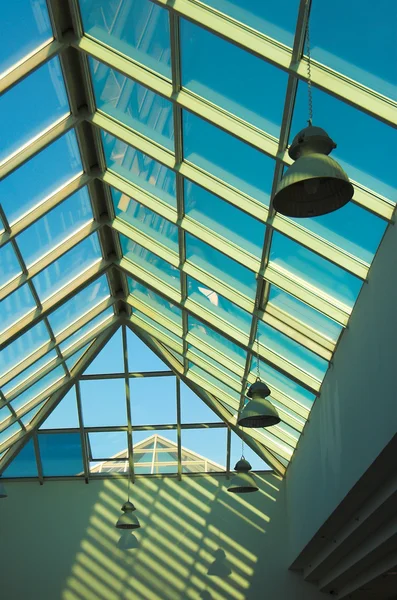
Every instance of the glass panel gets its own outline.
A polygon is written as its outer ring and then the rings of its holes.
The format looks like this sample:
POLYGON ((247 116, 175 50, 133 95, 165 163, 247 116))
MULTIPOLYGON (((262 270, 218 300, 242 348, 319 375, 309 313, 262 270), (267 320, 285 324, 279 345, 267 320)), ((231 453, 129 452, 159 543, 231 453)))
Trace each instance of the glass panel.
MULTIPOLYGON (((141 320, 149 325, 150 327, 154 328, 159 332, 167 336, 176 343, 182 348, 182 342, 180 337, 171 331, 167 328, 163 326, 158 323, 153 319, 149 317, 140 311, 136 310, 133 310, 133 314, 137 316, 141 320)), ((152 336, 157 337, 155 332, 152 336)), ((152 335, 151 333, 148 335, 152 335)))
POLYGON ((18 275, 22 272, 17 258, 11 243, 9 243, 4 246, 0 247, 0 288, 18 275))
MULTIPOLYGON (((262 380, 265 380, 270 389, 274 388, 278 390, 304 406, 310 410, 315 399, 315 395, 309 392, 298 384, 260 360, 260 372, 262 380)), ((256 377, 256 371, 257 359, 253 356, 251 367, 251 374, 256 377)))
POLYGON ((184 153, 184 158, 245 193, 251 196, 268 207, 271 191, 275 161, 258 150, 200 118, 187 111, 183 111, 184 153))
POLYGON ((32 279, 41 303, 46 300, 80 275, 91 266, 101 260, 102 256, 97 233, 96 232, 78 244, 32 279))
MULTIPOLYGON (((18 423, 14 423, 8 427, 4 431, 0 431, 0 444, 2 444, 7 441, 11 439, 11 437, 15 435, 20 431, 21 431, 21 428, 18 423)), ((7 417, 10 415, 6 415, 7 417)))
POLYGON ((186 259, 193 264, 206 271, 211 275, 217 278, 222 282, 227 284, 233 289, 253 299, 256 291, 256 279, 254 273, 227 256, 191 235, 186 233, 186 259))
MULTIPOLYGON (((240 389, 240 385, 241 379, 238 374, 230 370, 226 367, 217 361, 208 356, 206 353, 201 351, 190 344, 188 344, 189 356, 189 360, 194 364, 201 365, 200 359, 206 363, 206 366, 203 366, 203 370, 205 370, 221 381, 225 381, 227 376, 233 380, 238 389, 240 389)), ((228 386, 230 381, 227 381, 228 386)))
POLYGON ((298 11, 298 0, 285 0, 281 3, 258 2, 258 0, 205 0, 205 4, 209 5, 243 23, 291 47, 293 43, 298 11))
POLYGON ((78 369, 81 370, 82 363, 80 361, 84 356, 86 352, 90 347, 93 342, 93 341, 87 344, 74 353, 71 357, 66 360, 65 363, 67 368, 72 375, 75 374, 74 369, 78 369))
POLYGON ((204 423, 221 422, 221 420, 212 409, 207 406, 204 401, 195 394, 188 386, 181 382, 181 423, 187 424, 192 423, 204 423))
POLYGON ((265 225, 251 216, 219 198, 203 188, 185 179, 184 185, 185 213, 197 221, 259 258, 261 257, 265 233, 265 225))
POLYGON ((14 378, 7 384, 2 387, 2 391, 7 398, 11 391, 22 383, 23 383, 30 377, 36 373, 51 362, 57 360, 57 354, 54 349, 46 354, 40 359, 35 362, 29 367, 23 370, 18 376, 14 378))
POLYGON ((6 143, 0 150, 0 162, 12 154, 39 134, 69 113, 69 106, 59 59, 55 57, 33 72, 0 97, 0 127, 6 143))
MULTIPOLYGON (((121 454, 128 459, 128 454, 127 431, 112 431, 110 432, 96 432, 88 433, 89 448, 91 452, 90 458, 97 460, 111 458, 118 454, 121 454)), ((105 471, 101 468, 101 472, 105 471)))
POLYGON ((277 265, 293 277, 297 277, 305 285, 328 295, 349 309, 353 307, 362 285, 362 281, 318 255, 305 248, 296 242, 277 232, 274 232, 271 246, 270 261, 277 265))
POLYGON ((74 295, 71 299, 66 302, 58 309, 48 316, 49 321, 55 335, 57 335, 85 313, 89 313, 98 303, 110 296, 106 276, 102 276, 79 292, 74 295))
POLYGON ((169 368, 144 342, 127 327, 128 362, 129 366, 129 371, 132 372, 157 371, 169 370, 169 368))
POLYGON ((28 267, 29 267, 50 251, 54 249, 62 242, 78 231, 85 225, 93 220, 92 210, 87 188, 82 188, 29 227, 19 235, 17 239, 19 248, 28 267))
POLYGON ((165 377, 130 378, 131 409, 132 413, 132 422, 134 426, 156 424, 176 424, 176 386, 175 377, 169 376, 165 377))
POLYGON ((107 165, 111 169, 126 179, 161 199, 163 201, 172 206, 176 207, 176 177, 174 172, 153 159, 109 134, 102 131, 102 137, 107 165))
POLYGON ((371 263, 374 255, 378 247, 387 226, 387 222, 350 201, 347 205, 327 215, 312 218, 298 219, 291 219, 295 222, 342 249, 368 263, 371 263))
POLYGON ((183 457, 182 472, 195 472, 199 471, 208 472, 224 471, 226 460, 226 444, 227 428, 221 429, 203 429, 187 430, 183 429, 181 433, 181 439, 183 448, 198 454, 191 457, 185 453, 183 457), (201 462, 200 459, 204 461, 199 467, 194 462, 201 462), (192 460, 193 464, 190 464, 192 460))
POLYGON ((114 316, 113 308, 111 307, 101 313, 82 327, 74 334, 69 337, 66 341, 59 344, 59 347, 62 353, 63 353, 72 345, 77 342, 81 339, 87 334, 87 335, 103 322, 105 327, 110 317, 114 316))
POLYGON ((182 311, 169 301, 139 283, 128 277, 128 282, 129 290, 132 295, 157 311, 163 316, 169 319, 179 326, 182 326, 182 311))
POLYGON ((5 406, 0 407, 0 423, 3 428, 3 423, 9 419, 13 419, 15 417, 14 416, 11 411, 7 405, 3 405, 5 406))
POLYGON ((396 8, 393 0, 381 0, 376 5, 376 10, 364 10, 361 0, 352 0, 346 4, 343 0, 336 0, 333 4, 331 12, 320 2, 314 2, 310 13, 312 57, 317 60, 379 92, 391 98, 397 99, 397 72, 395 68, 397 61, 397 53, 395 39, 396 8), (362 42, 369 37, 369 43, 362 42), (343 19, 339 18, 343 11, 343 19))
POLYGON ((122 426, 127 425, 126 399, 124 379, 103 379, 99 380, 82 380, 80 384, 84 426, 89 427, 114 426, 122 426))
MULTIPOLYGON (((315 107, 315 124, 320 124, 327 132, 337 145, 331 156, 338 161, 350 178, 395 202, 397 195, 397 186, 394 171, 396 154, 395 149, 395 130, 380 121, 313 87, 313 103, 315 107), (369 140, 381 140, 381 143, 376 143, 376 152, 371 152, 368 144, 369 140)), ((299 82, 291 131, 292 138, 301 129, 306 126, 307 112, 307 89, 305 84, 299 82)))
POLYGON ((197 337, 220 352, 219 361, 222 362, 222 354, 224 354, 239 365, 244 367, 246 358, 246 351, 239 346, 230 341, 225 337, 215 331, 215 330, 204 324, 200 321, 189 315, 188 320, 188 324, 189 332, 197 337))
POLYGON ((69 476, 83 474, 83 466, 80 433, 55 433, 57 434, 39 432, 38 436, 40 453, 44 476, 69 476))
POLYGON ((25 391, 15 398, 11 403, 15 412, 19 413, 19 411, 25 410, 31 401, 35 402, 40 394, 45 392, 51 386, 57 384, 55 389, 58 389, 62 384, 66 382, 65 373, 62 366, 58 366, 31 386, 25 391))
POLYGON ((31 311, 37 307, 27 283, 19 288, 0 302, 0 331, 3 331, 7 329, 31 311))
POLYGON ((109 2, 109 0, 79 0, 80 7, 85 31, 91 35, 124 54, 160 73, 166 77, 171 78, 170 53, 170 33, 168 15, 168 11, 154 4, 148 0, 132 0, 128 2, 109 2))
POLYGON ((21 418, 22 423, 26 426, 31 423, 31 422, 37 415, 39 419, 40 418, 39 413, 44 406, 46 402, 49 399, 46 399, 36 406, 30 411, 23 416, 21 418))
POLYGON ((48 332, 43 322, 39 322, 39 323, 20 336, 13 342, 4 348, 0 353, 0 373, 3 375, 12 368, 23 360, 45 343, 50 341, 49 338, 48 332))
POLYGON ((61 401, 50 414, 39 429, 75 428, 79 427, 79 425, 75 388, 74 386, 64 397, 61 401))
POLYGON ((118 373, 124 373, 123 351, 122 338, 122 329, 119 328, 92 362, 84 372, 84 374, 118 373))
POLYGON ((257 336, 261 344, 267 347, 308 373, 314 376, 321 382, 328 368, 328 362, 306 348, 297 342, 263 322, 259 321, 257 336))
POLYGON ((186 20, 181 19, 182 84, 197 94, 276 137, 279 137, 288 74, 259 58, 186 20), (233 69, 225 68, 225 64, 233 65, 233 69))
POLYGON ((29 440, 12 461, 3 474, 3 478, 32 477, 36 477, 38 476, 36 460, 33 441, 29 440))
POLYGON ((83 171, 78 148, 75 132, 70 131, 47 147, 0 182, 0 195, 2 199, 2 205, 10 224, 15 222, 76 176, 83 171))
POLYGON ((246 311, 242 309, 219 294, 208 288, 193 278, 188 277, 187 281, 188 297, 194 301, 248 335, 250 330, 251 322, 251 315, 246 311))
POLYGON ((141 246, 131 239, 123 235, 119 234, 123 255, 135 264, 149 271, 149 272, 178 290, 180 289, 180 279, 179 270, 152 252, 141 246))
POLYGON ((240 459, 243 454, 246 459, 251 464, 252 470, 271 470, 271 467, 264 461, 245 443, 242 450, 242 441, 232 430, 231 435, 231 445, 230 468, 234 470, 235 465, 240 459))
POLYGON ((43 44, 50 41, 53 36, 46 3, 46 0, 20 0, 17 2, 10 2, 2 7, 2 52, 0 56, 0 72, 6 71, 26 56, 34 51, 43 44))
POLYGON ((336 342, 338 339, 343 327, 321 313, 287 293, 271 284, 268 302, 282 310, 332 340, 336 342))
MULTIPOLYGON (((234 404, 240 400, 240 394, 217 378, 209 373, 207 370, 202 369, 189 361, 189 373, 195 373, 201 377, 205 382, 216 387, 229 396, 231 400, 231 404, 234 404)), ((206 387, 203 385, 204 389, 206 387)))
POLYGON ((160 242, 173 251, 178 252, 178 227, 143 205, 123 194, 117 190, 111 188, 115 213, 120 219, 132 225, 155 240, 160 242))
POLYGON ((145 87, 121 74, 121 73, 102 63, 90 58, 90 67, 93 83, 97 108, 103 111, 134 130, 155 141, 161 145, 173 151, 174 147, 173 140, 173 110, 172 103, 145 87))

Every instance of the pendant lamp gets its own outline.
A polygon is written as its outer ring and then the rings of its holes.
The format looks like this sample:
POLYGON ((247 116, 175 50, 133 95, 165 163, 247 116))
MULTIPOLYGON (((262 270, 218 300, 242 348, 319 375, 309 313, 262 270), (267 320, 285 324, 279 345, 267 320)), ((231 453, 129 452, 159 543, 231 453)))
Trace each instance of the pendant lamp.
POLYGON ((232 478, 229 486, 227 492, 241 494, 250 493, 258 491, 258 487, 255 482, 254 477, 249 472, 252 468, 249 462, 243 457, 236 463, 235 468, 236 473, 232 478))
POLYGON ((118 541, 117 545, 120 550, 129 550, 138 548, 139 545, 138 540, 135 535, 130 532, 131 531, 125 530, 122 534, 118 541))
POLYGON ((130 501, 130 494, 131 472, 131 467, 129 468, 128 483, 128 498, 121 508, 123 514, 119 518, 115 526, 116 528, 126 530, 131 530, 140 528, 140 524, 138 519, 134 513, 136 509, 134 505, 130 501))
POLYGON ((237 424, 242 427, 252 428, 269 427, 278 424, 280 420, 278 413, 276 409, 267 398, 271 392, 267 385, 261 381, 260 376, 259 341, 259 337, 257 337, 257 375, 256 382, 250 386, 246 393, 249 400, 242 409, 237 420, 237 424))
POLYGON ((354 189, 342 167, 333 159, 328 156, 336 145, 323 128, 312 126, 313 109, 312 103, 311 64, 309 26, 308 19, 306 32, 307 54, 308 60, 307 65, 308 73, 307 77, 309 113, 308 126, 296 135, 288 151, 289 157, 295 161, 287 170, 278 185, 273 200, 273 208, 278 212, 288 217, 303 218, 315 217, 327 214, 341 208, 351 200, 354 193, 354 189))
POLYGON ((6 498, 8 495, 5 488, 4 484, 0 481, 0 498, 6 498))

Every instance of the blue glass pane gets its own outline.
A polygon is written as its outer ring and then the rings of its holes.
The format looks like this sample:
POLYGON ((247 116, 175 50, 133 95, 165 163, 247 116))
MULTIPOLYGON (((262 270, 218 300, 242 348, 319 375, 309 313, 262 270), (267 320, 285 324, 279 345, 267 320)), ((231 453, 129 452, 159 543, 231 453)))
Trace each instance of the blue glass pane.
POLYGON ((362 281, 318 255, 305 248, 296 242, 274 231, 271 247, 270 261, 300 280, 303 285, 314 287, 349 308, 353 306, 355 302, 362 285, 362 281))
POLYGON ((46 391, 51 386, 58 383, 57 387, 64 383, 65 373, 62 366, 58 366, 31 386, 25 391, 14 399, 11 404, 15 412, 19 412, 23 409, 27 408, 30 402, 35 400, 38 395, 46 391))
POLYGON ((50 414, 44 422, 40 429, 69 428, 79 427, 76 397, 74 386, 64 397, 61 401, 50 414))
POLYGON ((43 302, 94 264, 101 260, 102 256, 97 233, 94 233, 69 251, 32 279, 41 302, 43 302))
POLYGON ((105 299, 110 296, 109 289, 106 276, 102 276, 97 280, 83 289, 81 292, 75 294, 71 299, 66 302, 58 309, 49 315, 48 319, 55 335, 57 335, 84 314, 89 313, 91 309, 105 299))
POLYGON ((180 278, 178 269, 148 250, 144 248, 132 240, 120 234, 120 239, 123 255, 136 265, 140 266, 178 290, 180 289, 180 278))
POLYGON ((287 81, 287 74, 274 66, 182 18, 181 23, 182 79, 182 84, 190 90, 272 135, 279 138, 287 81), (226 64, 234 65, 232 69, 224 68, 226 64))
MULTIPOLYGON (((260 373, 261 379, 265 381, 271 389, 274 388, 278 390, 310 410, 311 408, 316 396, 275 369, 260 360, 260 373)), ((251 374, 256 377, 257 358, 253 357, 251 367, 251 374)))
POLYGON ((25 284, 0 302, 0 331, 3 331, 7 329, 14 323, 31 311, 36 308, 36 304, 27 284, 25 284))
MULTIPOLYGON (((134 309, 133 314, 145 323, 154 328, 160 333, 165 335, 172 340, 178 344, 178 346, 182 347, 182 341, 180 337, 174 333, 164 326, 158 323, 153 319, 149 317, 140 311, 134 309)), ((152 333, 149 334, 157 338, 156 332, 152 333)), ((165 366, 162 368, 169 369, 169 367, 165 366)), ((139 322, 137 326, 142 326, 139 322)))
POLYGON ((21 426, 20 428, 19 424, 14 422, 14 423, 1 432, 0 430, 0 444, 2 444, 8 440, 20 431, 21 431, 21 426))
POLYGON ((181 442, 184 449, 197 453, 200 457, 195 457, 195 462, 200 460, 201 456, 211 462, 204 461, 197 466, 194 463, 189 465, 189 455, 183 455, 182 472, 196 472, 200 471, 207 472, 220 472, 225 471, 226 457, 226 448, 227 432, 226 428, 221 428, 217 429, 190 429, 182 430, 181 435, 181 442))
POLYGON ((213 230, 227 239, 240 246, 245 250, 260 258, 262 253, 265 231, 265 225, 256 219, 232 205, 219 198, 203 188, 185 179, 184 186, 185 213, 203 225, 213 230))
POLYGON ((269 302, 278 308, 285 312, 332 340, 336 342, 343 328, 342 326, 311 307, 308 305, 271 284, 269 296, 269 302))
POLYGON ((19 363, 45 343, 49 343, 49 335, 44 323, 40 321, 39 323, 20 336, 13 342, 4 348, 0 353, 0 372, 3 376, 9 370, 19 363))
POLYGON ((3 478, 10 477, 8 478, 25 477, 36 477, 38 476, 36 459, 33 442, 31 439, 21 450, 12 461, 3 474, 3 478))
POLYGON ((17 258, 12 245, 9 243, 4 246, 0 247, 0 288, 8 282, 16 277, 16 276, 21 274, 21 269, 17 258))
POLYGON ((212 409, 207 406, 204 401, 200 398, 185 384, 181 381, 181 422, 185 424, 190 423, 205 423, 220 422, 221 420, 212 409))
MULTIPOLYGON (((235 344, 228 339, 200 321, 189 315, 188 320, 188 328, 190 333, 209 345, 220 351, 219 362, 222 363, 222 354, 224 354, 239 365, 244 367, 246 359, 246 351, 239 346, 235 344)), ((192 343, 194 345, 193 340, 192 343)))
POLYGON ((80 433, 70 433, 66 434, 60 433, 55 434, 49 433, 39 433, 38 436, 40 453, 44 476, 69 476, 81 474, 83 471, 82 451, 81 444, 80 433))
POLYGON ((311 51, 313 58, 326 65, 393 99, 397 99, 397 71, 395 66, 397 62, 396 29, 397 10, 395 0, 381 0, 377 2, 375 10, 365 10, 360 0, 351 0, 347 3, 342 0, 335 0, 332 5, 332 10, 325 4, 321 2, 313 2, 310 15, 311 31, 311 51), (365 39, 369 43, 362 43, 365 39))
POLYGON ((188 261, 206 271, 228 285, 249 297, 254 299, 256 288, 256 279, 254 273, 227 256, 191 235, 186 233, 186 257, 188 261))
MULTIPOLYGON (((395 129, 343 102, 313 87, 314 124, 323 127, 337 145, 331 156, 338 161, 351 179, 395 202, 397 198, 395 170, 396 157, 395 129), (376 152, 371 152, 369 145, 369 140, 383 140, 376 145, 376 152)), ((299 83, 295 106, 291 135, 293 136, 306 126, 307 114, 307 89, 305 84, 299 83)))
POLYGON ((261 344, 270 349, 308 373, 312 375, 320 381, 322 380, 328 367, 328 362, 306 348, 297 342, 263 322, 259 321, 257 336, 261 344))
POLYGON ((169 367, 162 361, 157 356, 143 341, 128 328, 127 329, 128 362, 129 361, 128 367, 130 372, 137 372, 161 370, 169 370, 169 367))
POLYGON ((81 368, 81 362, 78 366, 78 363, 90 346, 92 342, 90 342, 84 346, 65 361, 68 369, 71 374, 74 368, 81 368))
POLYGON ((21 81, 0 98, 0 128, 1 134, 0 161, 12 154, 22 146, 41 132, 69 113, 69 106, 59 59, 55 57, 21 81))
POLYGON ((176 207, 176 177, 174 172, 163 165, 108 133, 102 131, 102 137, 107 165, 111 169, 133 183, 156 196, 168 204, 172 206, 176 207))
POLYGON ((177 420, 176 413, 176 386, 175 377, 153 377, 151 378, 134 378, 130 380, 132 421, 134 425, 149 425, 153 423, 160 424, 176 424, 177 420))
POLYGON ((122 334, 121 328, 119 328, 112 336, 101 351, 89 365, 83 374, 118 373, 123 373, 124 371, 123 349, 122 334))
POLYGON ((209 372, 189 362, 189 366, 188 377, 189 375, 189 371, 198 375, 206 382, 211 385, 216 387, 229 396, 233 400, 238 402, 240 398, 240 394, 224 383, 219 379, 210 374, 209 372))
POLYGON ((111 426, 123 426, 127 425, 126 395, 124 379, 104 379, 102 380, 82 380, 80 384, 83 415, 84 426, 88 427, 111 426))
POLYGON ((147 88, 123 75, 119 72, 96 60, 90 58, 90 65, 97 107, 103 111, 129 127, 152 139, 161 145, 174 151, 173 136, 173 108, 172 103, 147 88))
POLYGON ((130 278, 128 278, 128 284, 130 293, 136 298, 155 310, 165 317, 176 323, 177 325, 182 326, 182 311, 171 302, 130 278))
POLYGON ((171 78, 170 53, 170 33, 168 15, 168 11, 154 4, 148 0, 132 0, 123 3, 106 0, 82 0, 79 2, 85 31, 95 38, 100 40, 124 54, 160 73, 166 77, 171 78))
POLYGON ((338 210, 323 216, 301 219, 292 219, 300 225, 305 227, 319 236, 327 240, 351 254, 370 264, 385 231, 387 222, 350 201, 348 204, 338 210))
POLYGON ((44 355, 42 358, 35 362, 29 367, 23 370, 21 374, 11 380, 9 383, 2 387, 2 391, 7 398, 9 393, 16 387, 22 383, 46 365, 57 358, 57 354, 55 350, 53 350, 44 355))
POLYGON ((187 111, 183 111, 184 153, 184 158, 266 205, 269 205, 275 162, 263 153, 187 111))
POLYGON ((189 356, 189 361, 194 364, 198 364, 195 358, 201 359, 207 363, 208 363, 208 367, 201 367, 205 370, 209 369, 209 372, 222 381, 226 380, 223 374, 225 374, 233 380, 234 380, 236 384, 239 389, 241 388, 241 378, 236 372, 232 371, 223 365, 219 362, 214 360, 210 357, 204 352, 200 351, 190 344, 188 344, 189 356))
POLYGON ((260 2, 257 0, 205 0, 205 4, 209 5, 256 30, 257 30, 291 47, 293 46, 294 36, 298 11, 298 0, 285 0, 279 3, 275 2, 260 2))
POLYGON ((0 195, 2 199, 2 205, 10 224, 16 221, 74 177, 83 171, 76 139, 75 131, 70 131, 47 147, 22 166, 0 182, 0 195))
POLYGON ((37 415, 40 420, 40 416, 38 416, 38 414, 44 406, 47 400, 48 399, 46 399, 36 406, 31 410, 23 416, 21 418, 22 423, 26 426, 31 423, 31 422, 37 415))
POLYGON ((172 250, 178 253, 178 227, 143 205, 118 191, 113 188, 111 188, 115 213, 117 217, 132 225, 144 233, 157 240, 172 250))
POLYGON ((87 334, 102 323, 108 322, 109 317, 112 317, 114 314, 113 308, 111 307, 101 313, 82 327, 75 333, 69 337, 63 342, 58 345, 63 354, 68 348, 81 339, 87 334))
POLYGON ((71 235, 76 232, 84 225, 93 220, 92 210, 87 188, 82 188, 29 227, 18 236, 18 245, 24 259, 28 267, 71 235))
MULTIPOLYGON (((107 458, 111 458, 120 453, 123 453, 123 457, 127 458, 128 449, 127 432, 123 431, 114 431, 110 432, 90 432, 88 435, 89 448, 91 452, 90 457, 96 460, 107 458)), ((126 466, 128 472, 128 460, 126 466)), ((112 463, 115 465, 120 463, 112 463)))
POLYGON ((188 276, 187 281, 188 297, 235 327, 241 330, 248 335, 251 324, 251 315, 246 311, 236 305, 212 290, 207 288, 201 283, 188 276))
POLYGON ((0 60, 0 73, 7 70, 47 41, 51 40, 53 36, 48 13, 46 2, 45 0, 14 0, 2 6, 2 36, 0 60))

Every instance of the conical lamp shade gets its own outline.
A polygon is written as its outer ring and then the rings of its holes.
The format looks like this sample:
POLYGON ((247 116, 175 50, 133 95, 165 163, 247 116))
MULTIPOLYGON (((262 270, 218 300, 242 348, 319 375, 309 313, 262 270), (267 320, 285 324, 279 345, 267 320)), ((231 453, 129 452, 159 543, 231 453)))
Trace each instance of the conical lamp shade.
POLYGON ((3 483, 0 480, 0 498, 6 498, 8 495, 5 488, 3 483))
POLYGON ((227 491, 231 493, 236 493, 240 494, 253 492, 258 491, 258 487, 255 482, 254 478, 249 472, 251 466, 249 462, 243 458, 237 462, 235 466, 236 473, 232 478, 229 486, 228 487, 227 491))
POLYGON ((270 393, 270 391, 266 384, 259 380, 250 386, 247 392, 247 396, 252 399, 244 406, 237 421, 237 424, 242 427, 254 428, 265 427, 269 427, 277 424, 280 422, 280 418, 276 409, 267 398, 270 393))
POLYGON ((134 549, 138 548, 139 544, 138 540, 135 535, 134 535, 128 531, 124 531, 120 538, 119 539, 117 545, 120 550, 127 550, 134 549))
POLYGON ((123 514, 119 518, 116 524, 116 528, 130 530, 140 528, 140 524, 137 518, 133 513, 136 510, 134 506, 131 502, 127 501, 122 507, 123 514))
POLYGON ((301 218, 320 216, 334 211, 344 206, 353 197, 354 189, 342 167, 334 160, 327 155, 336 146, 323 129, 311 126, 301 131, 294 139, 288 154, 296 160, 288 169, 279 184, 273 200, 274 209, 285 216, 301 218))

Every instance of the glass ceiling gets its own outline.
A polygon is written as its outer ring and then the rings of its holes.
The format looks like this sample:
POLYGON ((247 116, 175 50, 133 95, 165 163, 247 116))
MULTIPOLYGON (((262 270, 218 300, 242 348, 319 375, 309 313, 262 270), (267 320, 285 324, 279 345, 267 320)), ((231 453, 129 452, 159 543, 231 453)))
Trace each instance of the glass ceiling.
MULTIPOLYGON (((281 475, 290 461, 341 334, 346 326, 396 205, 396 162, 397 84, 393 18, 383 19, 394 8, 384 0, 375 15, 353 0, 334 36, 332 18, 320 1, 290 0, 288 6, 237 0, 181 0, 172 7, 164 0, 47 0, 22 0, 6 5, 0 65, 0 332, 0 473, 11 468, 14 457, 42 456, 38 476, 90 474, 88 445, 93 450, 98 435, 108 453, 94 459, 102 462, 125 450, 133 463, 132 434, 147 426, 158 436, 169 424, 174 427, 166 438, 204 456, 207 437, 223 434, 230 469, 231 441, 236 434, 281 475), (286 151, 293 136, 306 125, 307 60, 302 51, 310 5, 314 123, 325 128, 338 145, 334 155, 347 172, 355 188, 353 201, 336 213, 298 221, 274 213, 271 194, 290 160, 286 151), (151 405, 160 388, 150 390, 150 376, 130 382, 129 373, 158 371, 149 362, 129 364, 125 332, 134 332, 172 371, 202 402, 178 400, 171 420, 151 405), (257 362, 282 420, 278 426, 259 430, 239 429, 235 420, 247 386, 255 380, 257 362), (146 400, 140 415, 118 413, 118 401, 125 411, 123 378, 101 382, 89 366, 120 325, 123 337, 120 364, 105 372, 121 373, 130 386, 144 384, 138 395, 146 400), (83 423, 85 385, 96 383, 99 398, 109 384, 114 402, 99 422, 83 423), (184 442, 184 426, 195 423, 203 451, 184 442), (62 406, 63 424, 48 432, 43 423, 62 406), (119 428, 120 444, 111 454, 108 436, 119 428), (365 47, 361 41, 371 32, 373 43, 365 47), (59 470, 50 456, 59 456, 59 470), (66 402, 72 392, 78 400, 66 402)), ((172 463, 181 476, 183 459, 172 463)), ((216 465, 228 460, 205 456, 216 465)))

